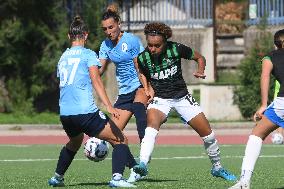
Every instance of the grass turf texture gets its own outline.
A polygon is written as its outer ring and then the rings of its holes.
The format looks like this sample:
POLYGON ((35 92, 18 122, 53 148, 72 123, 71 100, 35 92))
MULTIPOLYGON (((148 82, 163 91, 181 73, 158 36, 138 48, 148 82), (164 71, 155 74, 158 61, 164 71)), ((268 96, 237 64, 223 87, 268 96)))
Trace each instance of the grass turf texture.
MULTIPOLYGON (((185 188, 194 188, 198 189, 215 188, 227 188, 234 183, 218 178, 212 177, 210 173, 211 165, 204 151, 203 146, 197 145, 190 145, 186 146, 182 145, 156 145, 149 169, 149 175, 146 179, 137 183, 138 188, 168 188, 172 189, 185 188)), ((47 180, 53 175, 57 160, 62 145, 0 145, 0 184, 1 188, 52 188, 47 185, 47 180)), ((65 180, 66 188, 108 188, 107 184, 111 177, 111 152, 107 160, 96 163, 88 160, 84 157, 82 147, 70 167, 65 176, 65 180)), ((283 145, 264 145, 261 154, 262 155, 257 163, 252 183, 252 188, 277 188, 279 189, 284 187, 283 170, 284 156, 283 145)), ((232 172, 239 176, 242 159, 245 147, 244 145, 221 145, 222 164, 232 172)), ((133 154, 137 155, 139 151, 138 146, 132 144, 131 149, 133 154)), ((129 174, 128 168, 125 173, 126 179, 129 174)))

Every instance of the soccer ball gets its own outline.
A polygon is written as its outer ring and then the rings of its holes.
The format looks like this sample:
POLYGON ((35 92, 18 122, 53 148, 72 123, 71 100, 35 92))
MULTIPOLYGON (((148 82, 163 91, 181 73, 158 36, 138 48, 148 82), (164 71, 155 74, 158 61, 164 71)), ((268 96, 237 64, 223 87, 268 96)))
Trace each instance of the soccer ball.
POLYGON ((283 144, 283 135, 279 133, 274 133, 271 138, 273 144, 283 144))
POLYGON ((107 157, 109 150, 109 146, 108 142, 105 141, 94 137, 91 137, 85 142, 84 147, 84 153, 87 158, 92 161, 98 162, 103 160, 107 157))

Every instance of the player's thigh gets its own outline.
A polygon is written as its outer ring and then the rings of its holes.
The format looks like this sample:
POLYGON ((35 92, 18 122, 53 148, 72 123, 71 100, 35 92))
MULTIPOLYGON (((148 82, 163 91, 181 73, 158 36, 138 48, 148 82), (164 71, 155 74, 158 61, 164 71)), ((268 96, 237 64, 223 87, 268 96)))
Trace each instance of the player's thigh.
POLYGON ((263 140, 273 131, 278 128, 280 128, 272 122, 264 115, 263 117, 262 115, 262 118, 256 125, 253 129, 251 134, 259 137, 263 139, 263 140))
POLYGON ((63 128, 67 135, 69 139, 69 140, 66 145, 67 148, 72 151, 77 151, 80 147, 83 141, 84 135, 81 128, 80 129, 80 125, 74 124, 73 119, 74 116, 60 116, 60 119, 63 126, 63 128))
POLYGON ((146 95, 144 88, 138 88, 136 92, 134 102, 139 102, 143 104, 144 104, 145 108, 147 105, 148 97, 146 95))
POLYGON ((166 121, 167 117, 167 115, 161 111, 157 109, 153 108, 151 108, 147 110, 147 127, 151 127, 157 129, 155 130, 159 130, 161 125, 166 121))
POLYGON ((118 111, 120 116, 117 118, 113 116, 111 118, 112 120, 115 124, 120 130, 123 130, 126 126, 133 114, 131 111, 121 109, 117 108, 117 112, 118 111))
POLYGON ((120 129, 123 130, 127 124, 129 120, 133 114, 132 110, 132 106, 135 96, 136 91, 133 91, 133 92, 126 94, 119 95, 114 105, 115 109, 116 107, 120 115, 119 118, 111 117, 113 118, 111 118, 120 129))
POLYGON ((154 98, 147 108, 147 127, 152 127, 159 131, 161 124, 165 122, 169 113, 171 109, 170 100, 168 99, 164 99, 156 97, 154 97, 154 98))
POLYGON ((187 95, 179 99, 173 99, 172 101, 172 105, 180 116, 181 116, 182 120, 187 123, 191 120, 196 116, 202 112, 202 111, 199 105, 190 94, 187 95))
POLYGON ((175 101, 174 107, 178 113, 187 124, 189 125, 202 137, 209 135, 212 131, 208 121, 206 118, 199 105, 195 100, 190 94, 189 94, 184 97, 180 99, 175 101))
POLYGON ((118 128, 112 120, 109 120, 106 124, 104 128, 97 136, 97 138, 99 138, 103 140, 105 140, 111 143, 112 145, 117 144, 127 144, 128 142, 127 138, 123 133, 120 128, 118 128))
POLYGON ((253 129, 252 134, 258 136, 263 139, 264 139, 273 131, 279 127, 284 127, 284 97, 277 97, 267 108, 264 113, 261 120, 257 123, 256 127, 253 129))

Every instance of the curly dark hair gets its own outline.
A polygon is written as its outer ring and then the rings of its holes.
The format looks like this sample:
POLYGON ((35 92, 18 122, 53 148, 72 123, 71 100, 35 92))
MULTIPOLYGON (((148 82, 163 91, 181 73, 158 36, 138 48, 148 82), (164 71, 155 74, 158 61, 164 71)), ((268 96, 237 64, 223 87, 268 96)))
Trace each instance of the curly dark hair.
POLYGON ((81 39, 85 38, 84 37, 88 32, 88 28, 87 26, 81 18, 81 17, 77 15, 77 16, 74 17, 73 21, 70 26, 69 31, 68 33, 71 39, 72 40, 81 39))
POLYGON ((163 23, 159 22, 154 22, 146 24, 145 28, 144 29, 144 34, 147 35, 160 35, 164 37, 165 39, 169 39, 172 35, 172 29, 167 25, 163 23))
POLYGON ((274 38, 274 43, 279 49, 284 48, 284 29, 280 30, 279 30, 275 33, 274 38))

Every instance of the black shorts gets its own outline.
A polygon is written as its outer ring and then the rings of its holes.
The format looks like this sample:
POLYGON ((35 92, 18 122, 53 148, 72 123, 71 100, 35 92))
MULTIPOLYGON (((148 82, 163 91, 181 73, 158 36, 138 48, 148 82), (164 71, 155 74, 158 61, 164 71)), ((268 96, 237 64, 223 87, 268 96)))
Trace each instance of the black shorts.
POLYGON ((82 133, 84 133, 90 137, 94 137, 98 135, 105 127, 109 120, 108 116, 99 110, 97 112, 86 114, 73 115, 65 116, 60 116, 60 119, 64 129, 66 133, 69 137, 73 137, 77 136, 82 133))
POLYGON ((126 110, 132 112, 132 105, 136 95, 136 93, 139 88, 143 88, 143 87, 141 84, 137 89, 130 93, 124 94, 119 95, 114 105, 114 107, 119 109, 126 110))

